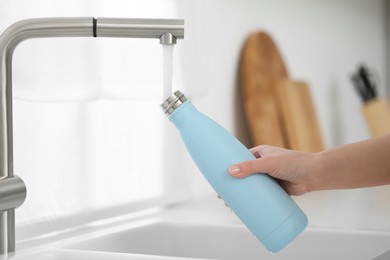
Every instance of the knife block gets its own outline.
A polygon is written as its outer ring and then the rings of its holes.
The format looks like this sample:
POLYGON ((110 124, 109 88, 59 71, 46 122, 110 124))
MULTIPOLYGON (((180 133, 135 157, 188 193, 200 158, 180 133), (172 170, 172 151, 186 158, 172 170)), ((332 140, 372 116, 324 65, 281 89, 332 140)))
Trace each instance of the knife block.
POLYGON ((368 101, 364 104, 363 109, 363 114, 366 121, 371 134, 374 137, 382 135, 390 132, 390 108, 389 104, 387 100, 383 98, 377 98, 368 101))

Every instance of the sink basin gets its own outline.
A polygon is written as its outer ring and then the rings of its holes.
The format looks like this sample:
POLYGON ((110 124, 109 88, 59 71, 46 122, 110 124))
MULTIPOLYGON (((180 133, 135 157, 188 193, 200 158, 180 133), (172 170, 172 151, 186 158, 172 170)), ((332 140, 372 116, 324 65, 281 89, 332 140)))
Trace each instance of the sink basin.
POLYGON ((154 256, 149 259, 165 259, 172 257, 199 259, 221 259, 232 260, 243 259, 248 260, 253 259, 272 260, 295 259, 315 259, 319 260, 342 259, 366 260, 375 258, 390 250, 390 233, 366 231, 350 231, 309 228, 280 253, 271 255, 250 233, 242 224, 225 224, 221 225, 180 223, 157 221, 152 223, 133 227, 102 236, 88 239, 67 245, 67 249, 86 251, 120 253, 130 255, 154 256))
POLYGON ((38 252, 34 253, 30 253, 22 255, 16 254, 15 258, 7 258, 3 259, 28 260, 79 260, 91 259, 98 260, 108 260, 106 259, 113 260, 161 260, 161 257, 134 255, 129 255, 117 253, 100 252, 90 251, 67 250, 61 249, 53 249, 49 250, 45 250, 38 252))

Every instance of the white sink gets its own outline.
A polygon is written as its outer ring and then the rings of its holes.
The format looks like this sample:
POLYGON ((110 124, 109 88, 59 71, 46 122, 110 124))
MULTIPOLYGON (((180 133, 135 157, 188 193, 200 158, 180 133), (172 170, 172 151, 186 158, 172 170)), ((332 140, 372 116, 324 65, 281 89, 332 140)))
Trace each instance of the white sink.
POLYGON ((85 221, 85 225, 61 235, 55 236, 50 239, 43 235, 41 244, 34 235, 30 243, 19 244, 15 260, 82 260, 86 259, 103 260, 109 259, 114 260, 168 260, 190 259, 249 260, 253 259, 260 260, 328 260, 333 259, 374 260, 390 260, 390 231, 383 232, 314 228, 308 228, 293 242, 280 252, 272 255, 263 247, 239 221, 234 214, 226 212, 226 207, 216 199, 211 200, 187 203, 165 208, 132 213, 128 215, 121 215, 93 222, 85 221))
POLYGON ((120 256, 139 256, 133 259, 142 259, 146 256, 153 257, 148 259, 167 259, 173 257, 196 259, 221 259, 232 260, 243 259, 248 260, 252 259, 261 260, 306 259, 326 260, 333 259, 348 259, 361 260, 373 259, 390 250, 390 233, 363 231, 348 231, 321 229, 308 229, 280 253, 271 255, 250 233, 244 226, 237 224, 202 224, 180 223, 161 221, 133 227, 102 236, 88 239, 65 246, 66 248, 79 251, 121 253, 120 256))
POLYGON ((116 253, 105 252, 83 251, 76 250, 56 249, 50 249, 48 250, 43 250, 39 252, 34 253, 20 254, 22 255, 17 254, 14 258, 5 258, 3 259, 28 260, 84 260, 88 259, 99 260, 108 260, 106 259, 113 260, 161 260, 161 257, 148 256, 144 255, 131 255, 116 253))

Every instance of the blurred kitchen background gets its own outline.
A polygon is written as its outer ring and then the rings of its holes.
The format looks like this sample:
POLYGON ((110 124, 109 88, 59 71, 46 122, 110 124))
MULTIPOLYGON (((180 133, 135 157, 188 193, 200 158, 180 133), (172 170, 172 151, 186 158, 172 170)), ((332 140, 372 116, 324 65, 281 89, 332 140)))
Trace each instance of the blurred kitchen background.
MULTIPOLYGON (((28 191, 26 202, 17 211, 17 229, 41 223, 53 224, 66 219, 77 222, 80 215, 98 218, 111 212, 126 213, 152 206, 208 198, 217 199, 215 193, 204 180, 187 154, 175 129, 168 122, 158 106, 162 100, 162 51, 158 40, 71 38, 62 39, 34 39, 21 44, 15 51, 13 64, 14 88, 14 135, 15 173, 25 181, 28 191)), ((378 93, 383 97, 390 97, 389 56, 390 0, 337 0, 327 1, 297 0, 293 1, 273 0, 100 0, 2 0, 0 4, 0 32, 20 19, 38 17, 71 16, 149 18, 185 18, 185 38, 174 47, 174 89, 181 89, 201 111, 213 118, 249 145, 249 141, 238 85, 238 70, 240 55, 246 38, 251 32, 266 31, 276 43, 291 77, 309 83, 313 102, 325 147, 332 147, 369 138, 370 133, 362 113, 362 102, 351 82, 351 76, 359 64, 365 64, 374 70, 379 80, 378 93)), ((307 213, 311 226, 390 230, 390 186, 365 189, 315 192, 295 198, 307 213)))

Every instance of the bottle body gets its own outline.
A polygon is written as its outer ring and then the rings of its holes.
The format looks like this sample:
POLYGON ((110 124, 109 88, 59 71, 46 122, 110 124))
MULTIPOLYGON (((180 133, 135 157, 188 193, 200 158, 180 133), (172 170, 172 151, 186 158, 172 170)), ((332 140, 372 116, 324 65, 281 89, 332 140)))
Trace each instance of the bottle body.
POLYGON ((273 178, 265 174, 255 174, 243 179, 238 179, 229 175, 227 171, 229 166, 244 161, 254 159, 254 157, 246 147, 227 131, 214 121, 196 110, 190 101, 186 101, 168 116, 171 122, 177 127, 192 158, 206 179, 232 210, 251 231, 256 238, 271 252, 278 252, 283 248, 305 229, 307 222, 306 216, 296 204, 273 178))

